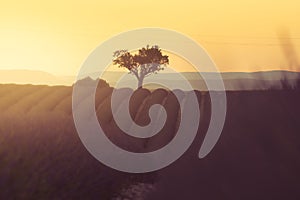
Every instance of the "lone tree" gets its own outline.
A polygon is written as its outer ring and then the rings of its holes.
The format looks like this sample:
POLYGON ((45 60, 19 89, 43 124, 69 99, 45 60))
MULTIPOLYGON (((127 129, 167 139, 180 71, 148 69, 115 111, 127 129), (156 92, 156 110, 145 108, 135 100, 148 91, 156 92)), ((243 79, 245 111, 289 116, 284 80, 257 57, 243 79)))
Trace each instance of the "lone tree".
POLYGON ((137 78, 138 82, 138 88, 142 88, 144 78, 152 74, 158 74, 156 73, 160 71, 165 69, 164 68, 168 63, 169 65, 169 60, 167 55, 162 55, 161 49, 157 46, 152 46, 151 48, 148 44, 147 46, 140 49, 139 49, 137 54, 132 54, 126 50, 121 50, 115 51, 113 55, 114 59, 113 60, 113 64, 116 65, 121 68, 125 68, 129 70, 129 73, 133 75, 137 78))

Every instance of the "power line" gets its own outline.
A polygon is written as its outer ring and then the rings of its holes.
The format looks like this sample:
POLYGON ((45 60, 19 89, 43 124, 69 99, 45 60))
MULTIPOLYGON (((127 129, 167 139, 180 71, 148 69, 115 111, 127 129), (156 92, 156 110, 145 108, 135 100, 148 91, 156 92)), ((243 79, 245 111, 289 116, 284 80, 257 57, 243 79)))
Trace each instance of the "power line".
POLYGON ((192 36, 211 38, 223 38, 240 39, 271 39, 276 40, 281 39, 296 40, 300 40, 300 37, 287 37, 277 36, 279 37, 273 36, 274 37, 270 36, 241 36, 225 35, 206 35, 196 34, 192 34, 192 36))
MULTIPOLYGON (((246 46, 289 46, 292 44, 290 43, 242 43, 226 42, 221 42, 205 41, 200 41, 207 44, 220 45, 229 45, 246 46)), ((291 45, 296 46, 300 46, 300 44, 296 44, 294 43, 291 45)))

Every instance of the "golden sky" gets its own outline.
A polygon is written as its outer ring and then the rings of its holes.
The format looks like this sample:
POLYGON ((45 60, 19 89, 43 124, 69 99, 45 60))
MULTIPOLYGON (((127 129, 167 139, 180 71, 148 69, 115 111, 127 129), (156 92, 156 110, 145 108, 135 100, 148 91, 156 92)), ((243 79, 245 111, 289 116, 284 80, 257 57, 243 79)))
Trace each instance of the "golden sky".
MULTIPOLYGON (((183 1, 169 0, 132 0, 128 1, 116 0, 111 1, 87 0, 82 1, 72 0, 61 0, 43 1, 38 0, 16 1, 1 1, 0 8, 0 69, 28 69, 45 71, 58 75, 76 75, 82 63, 93 49, 97 47, 100 43, 114 35, 124 31, 144 27, 158 27, 176 30, 193 38, 205 48, 214 60, 221 71, 252 71, 282 69, 297 70, 297 55, 300 51, 300 19, 299 15, 300 1, 296 0, 217 0, 187 0, 183 1), (287 55, 285 45, 294 49, 292 58, 287 55)), ((180 70, 185 71, 185 66, 179 66, 180 70)))

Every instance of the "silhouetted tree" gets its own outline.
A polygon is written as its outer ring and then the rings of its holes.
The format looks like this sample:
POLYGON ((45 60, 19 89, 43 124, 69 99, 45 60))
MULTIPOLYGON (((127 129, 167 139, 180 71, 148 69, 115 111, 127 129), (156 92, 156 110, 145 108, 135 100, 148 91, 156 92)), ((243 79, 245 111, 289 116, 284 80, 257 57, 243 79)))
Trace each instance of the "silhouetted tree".
POLYGON ((98 86, 96 87, 100 88, 109 87, 109 85, 105 80, 101 79, 98 81, 98 86))
POLYGON ((138 88, 142 88, 144 78, 152 74, 155 74, 160 71, 163 70, 166 65, 169 64, 169 60, 167 55, 162 55, 161 49, 157 46, 152 46, 151 48, 148 44, 147 46, 140 49, 139 49, 137 54, 132 54, 126 50, 119 50, 114 52, 113 57, 114 57, 113 64, 119 66, 117 67, 122 67, 128 69, 130 74, 132 74, 137 78, 138 82, 138 88))

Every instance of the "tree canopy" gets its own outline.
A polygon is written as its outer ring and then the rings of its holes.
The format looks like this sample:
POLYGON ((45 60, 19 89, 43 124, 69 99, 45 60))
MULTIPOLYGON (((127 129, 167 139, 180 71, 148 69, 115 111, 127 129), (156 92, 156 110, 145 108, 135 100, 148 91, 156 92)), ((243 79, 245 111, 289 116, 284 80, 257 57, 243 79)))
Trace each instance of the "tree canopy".
POLYGON ((113 60, 113 64, 116 65, 121 68, 125 68, 129 70, 129 73, 133 74, 138 80, 138 88, 142 87, 143 82, 144 78, 152 74, 155 74, 162 70, 169 64, 169 60, 167 55, 163 55, 160 48, 156 45, 151 47, 148 44, 147 46, 140 49, 139 49, 137 53, 135 54, 130 53, 128 50, 121 50, 115 51, 113 55, 114 59, 113 60))

